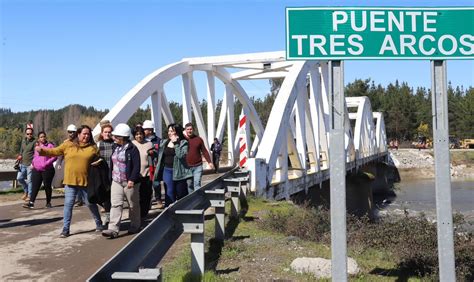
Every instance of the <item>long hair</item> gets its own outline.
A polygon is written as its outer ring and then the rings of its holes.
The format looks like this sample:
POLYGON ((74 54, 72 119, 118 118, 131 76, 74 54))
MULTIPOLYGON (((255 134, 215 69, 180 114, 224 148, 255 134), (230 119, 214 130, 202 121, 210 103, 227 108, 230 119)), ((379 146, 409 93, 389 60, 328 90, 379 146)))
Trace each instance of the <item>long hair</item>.
POLYGON ((74 144, 78 147, 79 147, 79 139, 78 137, 81 132, 85 129, 88 129, 91 135, 90 134, 89 140, 87 144, 91 145, 95 145, 95 141, 93 140, 92 133, 92 129, 87 125, 82 125, 77 129, 77 133, 76 136, 73 141, 74 144))
POLYGON ((172 123, 167 126, 168 131, 171 127, 175 131, 178 136, 180 140, 186 140, 184 135, 183 134, 183 127, 179 124, 172 123))

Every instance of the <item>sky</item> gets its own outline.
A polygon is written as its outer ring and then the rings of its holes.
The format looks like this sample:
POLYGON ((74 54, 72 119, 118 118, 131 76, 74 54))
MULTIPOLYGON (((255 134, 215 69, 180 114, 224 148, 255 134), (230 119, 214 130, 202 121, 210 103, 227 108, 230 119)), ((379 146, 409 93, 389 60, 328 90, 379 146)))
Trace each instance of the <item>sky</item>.
MULTIPOLYGON (((58 109, 70 104, 80 104, 101 109, 110 109, 132 88, 147 75, 165 65, 179 61, 183 58, 259 52, 285 51, 285 7, 348 6, 406 6, 413 6, 414 1, 285 1, 281 0, 239 1, 222 0, 218 1, 179 0, 175 1, 113 0, 0 0, 0 33, 1 37, 0 76, 0 108, 9 108, 15 112, 43 109, 58 109)), ((396 80, 403 81, 414 87, 431 87, 429 61, 345 61, 345 84, 357 78, 365 79, 370 78, 377 84, 388 85, 396 80)), ((474 60, 448 60, 448 80, 455 86, 474 87, 474 60)), ((453 1, 416 1, 417 6, 456 6, 473 7, 473 0, 453 1)), ((267 92, 268 83, 249 83, 249 96, 263 97, 267 92)), ((167 92, 168 100, 179 101, 181 88, 176 86, 167 92)))

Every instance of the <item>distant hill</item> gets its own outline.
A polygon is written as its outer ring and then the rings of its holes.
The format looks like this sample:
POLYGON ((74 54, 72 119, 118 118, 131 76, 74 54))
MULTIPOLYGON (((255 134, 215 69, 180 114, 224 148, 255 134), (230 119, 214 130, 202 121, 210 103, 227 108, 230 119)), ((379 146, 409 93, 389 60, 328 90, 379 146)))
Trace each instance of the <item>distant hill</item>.
POLYGON ((65 130, 68 124, 75 124, 77 125, 86 124, 93 127, 107 114, 108 110, 103 111, 95 109, 94 107, 87 107, 75 104, 70 105, 58 110, 40 110, 14 113, 10 109, 0 108, 0 158, 11 157, 15 156, 18 152, 22 137, 27 123, 32 121, 34 128, 35 134, 41 131, 45 131, 48 136, 48 140, 56 144, 60 143, 67 138, 65 130))
MULTIPOLYGON (((347 84, 345 90, 345 96, 368 96, 371 102, 372 110, 382 112, 384 116, 388 140, 395 139, 402 141, 416 140, 418 136, 432 137, 432 115, 431 94, 429 89, 419 87, 415 88, 404 82, 391 83, 385 87, 368 79, 356 79, 355 81, 347 84)), ((13 113, 10 109, 0 108, 0 158, 12 157, 17 154, 27 122, 32 121, 36 133, 42 130, 46 132, 50 141, 61 143, 66 137, 65 127, 72 123, 78 125, 86 124, 93 127, 107 114, 108 110, 101 111, 94 108, 75 104, 56 110, 43 110, 13 113)), ((453 87, 449 82, 447 89, 449 109, 449 134, 461 138, 474 138, 474 88, 453 87)), ((278 91, 281 86, 282 80, 275 79, 270 81, 271 87, 270 93, 261 98, 250 98, 265 127, 278 91)), ((127 122, 132 128, 138 123, 151 118, 151 110, 148 106, 146 109, 139 108, 127 122)), ((175 121, 182 122, 182 105, 175 102, 170 102, 169 106, 175 121)), ((200 105, 204 120, 207 120, 207 101, 201 100, 200 105)), ((238 114, 241 110, 242 105, 236 99, 235 108, 235 127, 238 123, 238 114)), ((222 101, 218 101, 216 107, 216 120, 218 120, 222 101)), ((162 124, 162 136, 167 136, 166 125, 162 124)))

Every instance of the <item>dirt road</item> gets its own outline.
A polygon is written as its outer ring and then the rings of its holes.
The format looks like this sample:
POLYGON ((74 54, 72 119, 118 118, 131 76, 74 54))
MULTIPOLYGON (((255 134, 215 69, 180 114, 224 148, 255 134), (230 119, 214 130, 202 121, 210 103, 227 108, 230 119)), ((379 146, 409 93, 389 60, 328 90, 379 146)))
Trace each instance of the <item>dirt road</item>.
MULTIPOLYGON (((1 262, 0 267, 0 281, 12 280, 63 281, 84 281, 131 239, 135 235, 126 235, 126 228, 122 236, 113 240, 109 240, 101 236, 100 232, 95 232, 95 226, 88 208, 83 206, 74 208, 71 229, 71 236, 63 239, 57 236, 61 233, 63 213, 63 204, 64 200, 62 196, 54 196, 52 209, 45 209, 44 194, 40 194, 33 211, 21 207, 22 201, 15 201, 3 202, 0 207, 0 234, 2 241, 0 251, 1 262)), ((151 212, 150 219, 155 217, 159 211, 155 207, 151 212)), ((128 210, 126 210, 124 218, 126 218, 124 224, 128 224, 128 210)))
MULTIPOLYGON (((112 240, 102 237, 100 232, 95 232, 95 225, 88 207, 74 207, 71 228, 71 236, 67 238, 59 238, 62 226, 64 197, 55 193, 52 202, 54 208, 48 209, 44 208, 45 204, 44 192, 40 191, 33 210, 22 208, 23 200, 11 200, 12 195, 4 196, 9 198, 0 202, 0 236, 1 240, 0 249, 0 281, 22 280, 27 281, 84 281, 117 252, 136 235, 126 235, 129 222, 128 217, 128 209, 124 209, 123 221, 119 238, 112 240)), ((153 206, 147 219, 148 224, 162 211, 153 206)), ((207 175, 202 178, 204 184, 218 175, 207 175)), ((19 198, 19 194, 14 197, 19 198)))

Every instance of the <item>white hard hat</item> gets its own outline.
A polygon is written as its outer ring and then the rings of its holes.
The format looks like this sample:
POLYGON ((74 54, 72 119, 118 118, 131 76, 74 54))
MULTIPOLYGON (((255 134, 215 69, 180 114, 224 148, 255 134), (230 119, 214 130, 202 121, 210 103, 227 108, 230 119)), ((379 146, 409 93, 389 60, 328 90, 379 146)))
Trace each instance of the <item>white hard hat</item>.
POLYGON ((143 123, 143 124, 142 128, 145 129, 154 129, 155 125, 154 125, 153 121, 149 120, 145 120, 143 123))
POLYGON ((113 131, 112 134, 116 136, 129 137, 130 137, 131 131, 130 127, 126 124, 125 123, 121 123, 117 125, 113 131))
POLYGON ((67 131, 77 131, 77 129, 75 125, 74 124, 70 124, 69 126, 68 124, 67 131))

